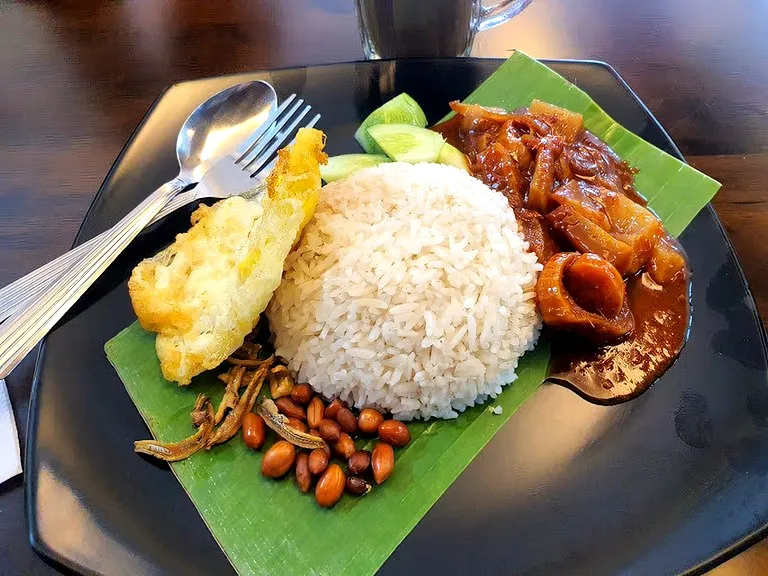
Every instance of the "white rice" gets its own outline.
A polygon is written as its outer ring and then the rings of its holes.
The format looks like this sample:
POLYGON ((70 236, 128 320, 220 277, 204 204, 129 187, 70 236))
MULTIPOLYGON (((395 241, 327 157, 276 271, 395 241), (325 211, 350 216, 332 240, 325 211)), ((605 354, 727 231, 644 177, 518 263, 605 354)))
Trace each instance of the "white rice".
POLYGON ((514 381, 519 357, 534 346, 540 329, 540 319, 535 306, 534 287, 540 266, 517 231, 516 219, 504 196, 459 169, 442 165, 390 163, 367 169, 324 187, 313 221, 307 225, 302 240, 286 261, 284 277, 267 311, 277 350, 301 382, 306 382, 326 397, 339 397, 357 407, 376 406, 401 419, 440 417, 453 418, 461 411, 501 392, 502 386, 514 381))

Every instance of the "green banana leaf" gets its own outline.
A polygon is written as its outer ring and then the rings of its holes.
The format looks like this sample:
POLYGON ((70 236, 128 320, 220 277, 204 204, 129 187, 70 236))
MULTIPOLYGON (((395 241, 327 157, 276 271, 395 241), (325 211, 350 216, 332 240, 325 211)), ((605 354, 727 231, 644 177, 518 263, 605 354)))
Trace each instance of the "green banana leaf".
MULTIPOLYGON (((542 342, 534 351, 525 355, 518 368, 518 377, 496 400, 463 413, 455 420, 411 424, 412 443, 396 452, 395 472, 389 480, 362 499, 345 496, 333 510, 319 509, 312 496, 300 493, 293 478, 275 481, 260 476, 261 453, 248 450, 239 438, 172 465, 172 469, 232 564, 240 574, 277 574, 282 573, 372 575, 454 480, 529 396, 533 394, 544 378, 549 358, 548 346, 542 342), (489 409, 500 405, 504 411, 498 416, 489 409)), ((551 70, 517 51, 465 101, 511 109, 529 104, 534 97, 583 113, 587 127, 612 146, 622 158, 638 169, 637 186, 672 233, 678 235, 715 194, 720 184, 659 150, 619 126, 584 93, 551 70)), ((105 351, 155 438, 173 442, 194 432, 189 414, 197 393, 209 395, 216 406, 224 387, 211 373, 202 375, 184 389, 163 380, 154 347, 155 337, 134 323, 106 344, 105 351)))

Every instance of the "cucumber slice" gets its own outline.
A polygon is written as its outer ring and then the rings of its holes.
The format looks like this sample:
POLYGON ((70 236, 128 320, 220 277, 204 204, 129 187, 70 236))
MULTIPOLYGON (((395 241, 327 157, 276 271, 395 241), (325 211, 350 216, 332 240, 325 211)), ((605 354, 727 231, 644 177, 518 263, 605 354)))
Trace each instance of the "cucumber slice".
POLYGON ((355 138, 364 150, 369 153, 383 154, 383 151, 368 134, 368 129, 373 126, 381 124, 410 124, 424 128, 427 124, 426 116, 415 100, 405 93, 401 93, 372 112, 359 127, 355 134, 355 138))
POLYGON ((382 163, 392 162, 386 155, 364 154, 348 154, 328 157, 328 163, 324 165, 320 165, 320 173, 323 180, 327 183, 341 179, 353 173, 362 169, 375 166, 382 163))
POLYGON ((456 167, 465 171, 471 173, 470 167, 467 158, 460 150, 446 142, 440 150, 437 160, 438 163, 444 164, 456 167))
POLYGON ((439 133, 423 128, 406 124, 379 124, 369 128, 368 133, 376 143, 392 160, 412 163, 436 161, 444 142, 442 137, 439 133))

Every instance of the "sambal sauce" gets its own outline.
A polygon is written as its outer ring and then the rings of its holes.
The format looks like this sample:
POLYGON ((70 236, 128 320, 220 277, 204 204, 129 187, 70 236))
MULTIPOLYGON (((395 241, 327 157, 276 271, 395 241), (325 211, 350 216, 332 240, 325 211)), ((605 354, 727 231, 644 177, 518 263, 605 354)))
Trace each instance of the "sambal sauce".
POLYGON ((466 155, 473 175, 504 195, 516 213, 519 229, 543 266, 536 288, 537 304, 553 345, 548 379, 567 385, 595 403, 617 403, 634 397, 646 390, 676 359, 686 341, 690 318, 690 274, 685 254, 678 242, 669 235, 634 187, 634 170, 619 158, 610 147, 584 128, 581 115, 534 99, 530 108, 511 112, 454 102, 450 105, 457 115, 433 128, 466 155))

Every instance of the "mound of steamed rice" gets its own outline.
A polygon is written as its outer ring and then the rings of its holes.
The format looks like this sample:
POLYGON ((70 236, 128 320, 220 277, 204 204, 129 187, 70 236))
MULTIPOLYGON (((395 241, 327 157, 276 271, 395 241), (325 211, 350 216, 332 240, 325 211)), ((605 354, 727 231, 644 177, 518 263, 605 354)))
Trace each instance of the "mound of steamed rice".
POLYGON ((516 219, 504 196, 459 169, 442 165, 390 163, 367 169, 324 187, 313 220, 305 228, 302 240, 286 261, 284 277, 267 311, 278 354, 289 361, 289 370, 326 397, 339 397, 357 407, 376 406, 402 419, 458 416, 457 412, 499 394, 503 386, 514 381, 519 357, 534 346, 540 329, 540 318, 535 307, 534 286, 540 266, 517 231, 516 219))

